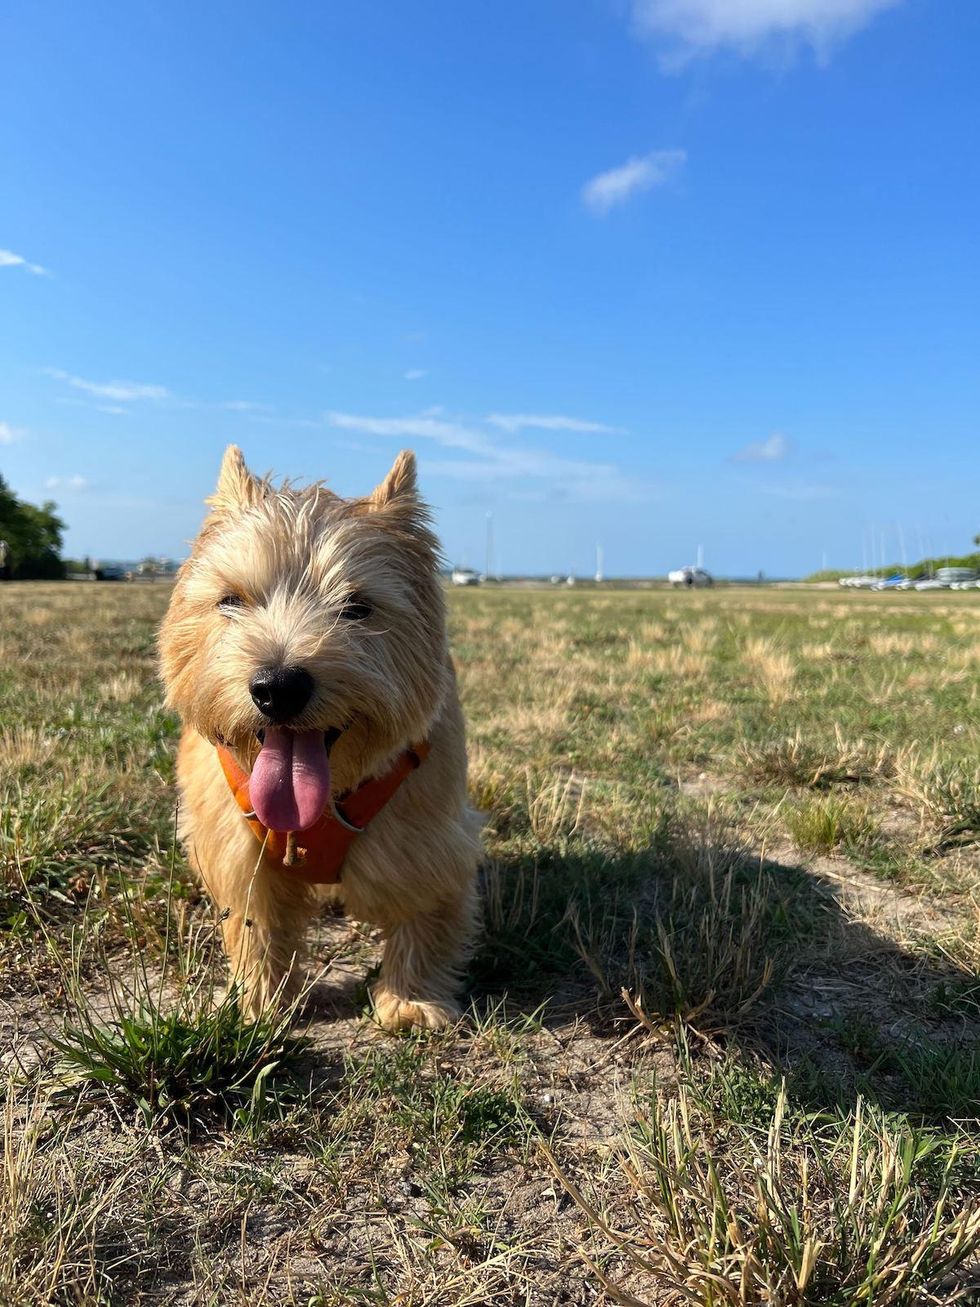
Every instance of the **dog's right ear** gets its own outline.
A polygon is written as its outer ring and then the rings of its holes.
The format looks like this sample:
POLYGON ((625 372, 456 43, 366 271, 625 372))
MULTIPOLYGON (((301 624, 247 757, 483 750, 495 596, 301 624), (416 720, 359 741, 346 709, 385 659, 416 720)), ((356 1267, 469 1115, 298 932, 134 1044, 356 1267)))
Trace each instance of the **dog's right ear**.
POLYGON ((261 497, 261 484, 250 471, 247 466, 240 448, 235 445, 229 445, 224 454, 215 493, 205 501, 216 509, 241 508, 251 506, 257 503, 261 497))
POLYGON ((385 479, 379 484, 368 498, 368 504, 373 509, 380 509, 397 502, 407 503, 413 506, 417 504, 417 476, 415 454, 410 450, 402 450, 397 456, 385 479))

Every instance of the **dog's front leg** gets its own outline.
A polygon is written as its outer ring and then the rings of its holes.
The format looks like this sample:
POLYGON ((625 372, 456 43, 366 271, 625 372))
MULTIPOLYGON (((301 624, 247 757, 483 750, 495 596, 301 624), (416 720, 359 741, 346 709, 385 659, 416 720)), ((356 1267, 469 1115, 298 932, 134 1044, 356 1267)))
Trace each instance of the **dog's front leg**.
POLYGON ((247 877, 220 877, 221 883, 211 890, 221 918, 225 949, 229 962, 232 984, 239 988, 242 1012, 253 1020, 275 1003, 288 1003, 295 995, 301 983, 306 928, 315 905, 312 893, 304 883, 291 879, 282 872, 252 865, 247 877))
POLYGON ((460 1014, 456 993, 472 935, 474 911, 472 891, 468 889, 433 910, 410 917, 388 927, 380 977, 372 992, 376 1019, 385 1030, 393 1031, 414 1027, 441 1029, 456 1020, 460 1014))

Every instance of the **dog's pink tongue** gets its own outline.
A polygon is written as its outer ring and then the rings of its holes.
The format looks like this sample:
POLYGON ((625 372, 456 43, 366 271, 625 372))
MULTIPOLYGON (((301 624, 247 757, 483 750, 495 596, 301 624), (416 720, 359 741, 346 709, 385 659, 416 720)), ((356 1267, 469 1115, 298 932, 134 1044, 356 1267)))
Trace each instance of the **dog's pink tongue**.
POLYGON ((266 727, 262 748, 253 767, 249 784, 249 797, 255 814, 263 825, 277 832, 300 831, 312 826, 323 813, 329 801, 331 782, 329 761, 322 731, 295 732, 279 727, 266 727))

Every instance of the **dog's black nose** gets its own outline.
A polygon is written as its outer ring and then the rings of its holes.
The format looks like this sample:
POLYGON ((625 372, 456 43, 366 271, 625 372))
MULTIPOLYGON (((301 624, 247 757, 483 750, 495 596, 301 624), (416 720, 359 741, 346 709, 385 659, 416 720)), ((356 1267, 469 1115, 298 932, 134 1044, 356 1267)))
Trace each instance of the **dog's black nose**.
POLYGON ((308 702, 313 692, 314 682, 309 673, 302 667, 263 667, 254 675, 249 685, 250 693, 254 703, 266 718, 275 723, 283 723, 300 713, 308 702))

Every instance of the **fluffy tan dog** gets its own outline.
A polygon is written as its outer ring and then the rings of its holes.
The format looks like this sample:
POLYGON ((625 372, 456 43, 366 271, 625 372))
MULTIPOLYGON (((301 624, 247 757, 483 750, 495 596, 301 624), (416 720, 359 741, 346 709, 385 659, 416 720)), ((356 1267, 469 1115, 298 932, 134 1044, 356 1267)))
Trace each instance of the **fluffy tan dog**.
POLYGON ((178 756, 181 837, 222 918, 225 947, 248 1014, 256 1014, 277 996, 296 992, 306 924, 339 876, 341 901, 351 915, 383 927, 387 943, 373 996, 377 1020, 388 1029, 443 1026, 458 1015, 454 994, 473 927, 475 873, 480 857, 477 819, 467 802, 464 726, 448 649, 437 543, 417 491, 414 455, 403 451, 382 484, 367 498, 344 500, 318 483, 299 490, 253 477, 236 446, 226 450, 210 513, 178 578, 159 641, 167 698, 185 723, 178 756))

